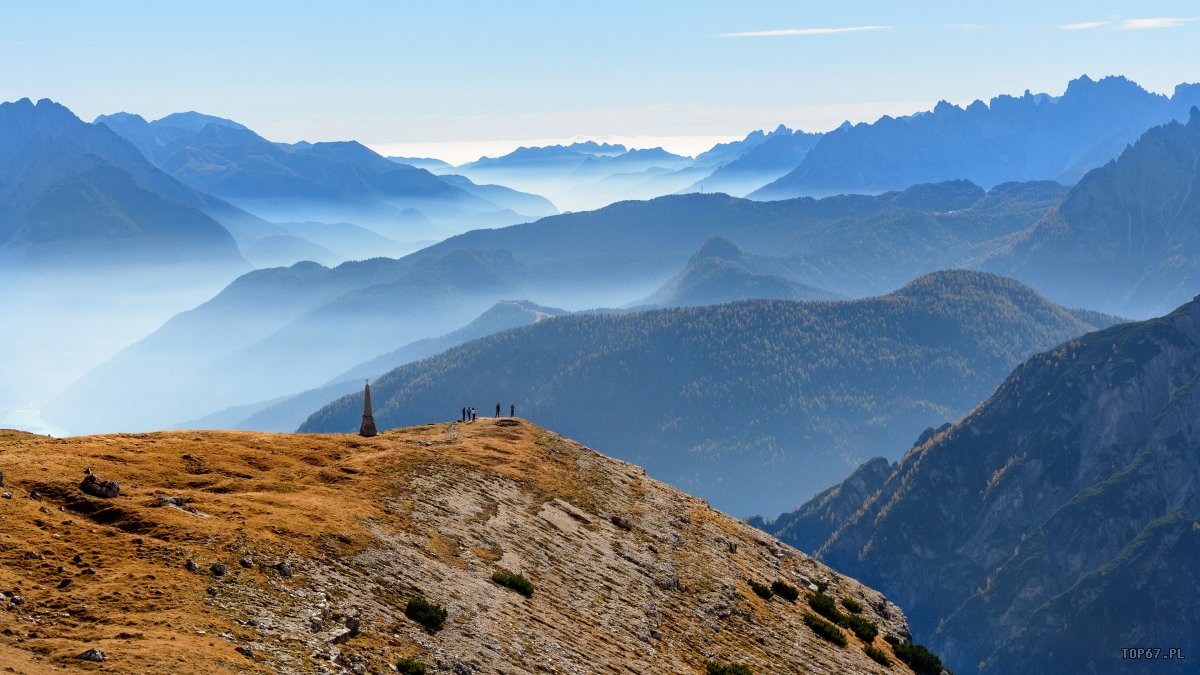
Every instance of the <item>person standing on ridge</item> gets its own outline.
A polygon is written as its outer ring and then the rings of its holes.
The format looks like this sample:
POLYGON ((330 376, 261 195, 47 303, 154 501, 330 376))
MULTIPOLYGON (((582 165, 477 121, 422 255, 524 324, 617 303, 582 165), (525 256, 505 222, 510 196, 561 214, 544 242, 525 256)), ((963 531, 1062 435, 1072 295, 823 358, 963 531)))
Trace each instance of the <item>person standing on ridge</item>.
POLYGON ((495 417, 498 418, 501 416, 501 404, 498 402, 496 405, 496 410, 495 417))
POLYGON ((515 403, 510 403, 510 412, 509 416, 510 418, 515 417, 515 403))
POLYGON ((464 422, 466 421, 467 410, 464 406, 461 411, 461 421, 464 422))

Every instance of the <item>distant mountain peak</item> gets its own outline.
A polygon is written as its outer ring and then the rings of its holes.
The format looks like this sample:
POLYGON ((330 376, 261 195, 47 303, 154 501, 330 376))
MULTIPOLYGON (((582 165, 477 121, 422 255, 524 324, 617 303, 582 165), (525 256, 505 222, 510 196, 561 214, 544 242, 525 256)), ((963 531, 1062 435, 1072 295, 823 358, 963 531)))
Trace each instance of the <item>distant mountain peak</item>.
POLYGON ((179 128, 190 131, 200 131, 209 125, 213 125, 246 131, 250 130, 243 125, 232 120, 192 111, 173 113, 149 123, 154 126, 179 128))
POLYGON ((718 236, 713 236, 704 242, 691 258, 688 264, 692 264, 707 258, 714 258, 733 261, 740 260, 743 256, 742 250, 734 243, 728 239, 718 236))

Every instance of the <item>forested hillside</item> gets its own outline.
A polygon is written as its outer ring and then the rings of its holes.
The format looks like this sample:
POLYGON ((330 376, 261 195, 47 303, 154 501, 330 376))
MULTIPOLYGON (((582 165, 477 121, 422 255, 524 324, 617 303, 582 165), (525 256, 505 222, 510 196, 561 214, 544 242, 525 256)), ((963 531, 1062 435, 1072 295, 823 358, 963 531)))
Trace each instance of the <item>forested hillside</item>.
MULTIPOLYGON (((373 383, 376 422, 383 428, 456 417, 463 405, 475 405, 484 415, 515 402, 518 415, 550 425, 644 467, 653 475, 712 500, 715 505, 736 514, 780 512, 844 476, 852 466, 890 446, 892 438, 916 436, 921 429, 958 417, 986 395, 1020 359, 1094 328, 1013 280, 975 272, 953 271, 927 275, 892 294, 863 300, 834 302, 749 301, 716 306, 642 312, 625 315, 577 315, 550 319, 465 344, 432 358, 396 369, 373 383)), ((361 393, 337 400, 309 417, 301 431, 342 432, 357 429, 362 409, 361 393)))

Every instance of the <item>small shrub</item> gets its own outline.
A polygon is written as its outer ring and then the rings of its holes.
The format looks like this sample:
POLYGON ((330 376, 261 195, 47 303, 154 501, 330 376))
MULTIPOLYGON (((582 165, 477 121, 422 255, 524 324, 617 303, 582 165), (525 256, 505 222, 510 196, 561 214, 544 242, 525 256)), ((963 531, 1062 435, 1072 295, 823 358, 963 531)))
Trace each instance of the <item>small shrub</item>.
POLYGON ((532 597, 534 590, 533 584, 526 578, 520 574, 501 569, 493 573, 491 577, 492 581, 500 585, 508 588, 528 598, 532 597))
POLYGON ((823 580, 819 580, 814 583, 817 587, 819 593, 823 593, 827 590, 828 586, 828 582, 823 580))
POLYGON ((405 609, 405 616, 420 624, 432 632, 436 632, 441 629, 448 614, 444 607, 428 601, 420 596, 410 598, 405 609))
POLYGON ((884 641, 893 646, 900 644, 901 642, 900 638, 890 634, 884 636, 884 641))
POLYGON ((799 598, 799 590, 783 581, 778 580, 773 582, 770 588, 773 593, 789 601, 794 602, 799 598))
POLYGON ((397 672, 401 675, 426 675, 427 669, 426 665, 412 658, 403 657, 395 664, 397 672))
POLYGON ((773 590, 765 585, 753 580, 747 580, 754 593, 764 600, 769 600, 773 594, 773 590))
POLYGON ((836 623, 840 623, 843 617, 837 609, 836 602, 833 597, 822 593, 818 593, 809 597, 808 601, 811 607, 819 614, 836 623))
POLYGON ((804 622, 819 636, 842 647, 846 646, 848 642, 847 638, 837 626, 811 613, 805 613, 804 622))
POLYGON ((892 663, 891 659, 886 654, 883 650, 877 648, 871 645, 866 645, 864 648, 864 652, 872 659, 885 667, 890 667, 892 663))
POLYGON ((869 644, 873 642, 878 633, 878 627, 872 622, 860 616, 854 615, 844 615, 839 623, 853 631, 860 639, 869 644))
POLYGON ((893 644, 893 652, 897 658, 905 663, 919 675, 938 675, 945 669, 939 658, 922 645, 907 643, 893 644))
POLYGON ((707 675, 752 675, 751 670, 745 665, 738 663, 721 663, 713 661, 706 662, 707 675))
POLYGON ((854 614, 860 614, 863 610, 862 604, 853 598, 843 598, 841 601, 844 608, 854 614))

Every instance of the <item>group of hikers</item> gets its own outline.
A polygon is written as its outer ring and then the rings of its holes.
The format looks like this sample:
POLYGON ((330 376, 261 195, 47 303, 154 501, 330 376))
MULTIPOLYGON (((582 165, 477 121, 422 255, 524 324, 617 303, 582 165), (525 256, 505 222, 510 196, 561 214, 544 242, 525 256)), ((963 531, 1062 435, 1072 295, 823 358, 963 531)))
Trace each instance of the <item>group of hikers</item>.
MULTIPOLYGON (((473 407, 463 407, 461 410, 461 422, 472 422, 476 421, 477 415, 477 409, 473 407)), ((499 418, 501 416, 502 408, 500 403, 497 403, 495 409, 495 417, 499 418)), ((509 417, 515 417, 515 403, 510 403, 509 413, 509 417)))

